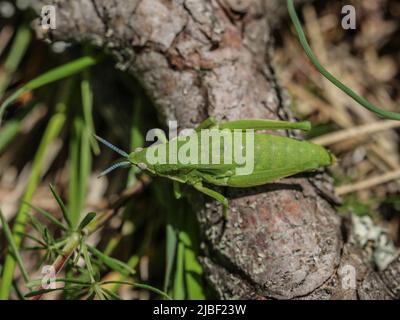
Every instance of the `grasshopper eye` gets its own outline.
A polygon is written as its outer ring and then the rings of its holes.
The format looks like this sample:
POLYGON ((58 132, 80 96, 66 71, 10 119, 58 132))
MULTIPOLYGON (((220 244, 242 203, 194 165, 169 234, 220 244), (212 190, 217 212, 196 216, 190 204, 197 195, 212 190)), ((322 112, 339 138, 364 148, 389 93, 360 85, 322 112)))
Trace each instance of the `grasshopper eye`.
POLYGON ((106 140, 96 135, 93 136, 100 142, 112 150, 125 158, 127 158, 129 157, 128 153, 127 153, 124 151, 115 146, 106 140))
POLYGON ((108 174, 116 169, 121 168, 126 168, 131 166, 131 163, 127 161, 121 161, 123 162, 119 162, 115 164, 114 164, 100 173, 101 174, 97 177, 100 178, 108 174))

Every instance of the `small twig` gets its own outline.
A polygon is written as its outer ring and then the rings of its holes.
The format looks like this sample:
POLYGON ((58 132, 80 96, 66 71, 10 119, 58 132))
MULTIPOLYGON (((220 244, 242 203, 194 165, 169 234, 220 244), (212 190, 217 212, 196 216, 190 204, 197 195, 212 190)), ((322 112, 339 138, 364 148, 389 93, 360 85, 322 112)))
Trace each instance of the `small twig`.
POLYGON ((400 127, 400 122, 391 120, 383 120, 385 121, 380 121, 356 127, 335 132, 321 136, 311 140, 314 143, 326 146, 326 145, 330 145, 346 140, 370 134, 395 128, 400 127))
POLYGON ((379 176, 377 176, 361 181, 357 183, 346 185, 336 188, 336 192, 338 195, 342 195, 370 188, 380 184, 386 183, 393 180, 398 179, 400 179, 400 169, 398 169, 379 176))

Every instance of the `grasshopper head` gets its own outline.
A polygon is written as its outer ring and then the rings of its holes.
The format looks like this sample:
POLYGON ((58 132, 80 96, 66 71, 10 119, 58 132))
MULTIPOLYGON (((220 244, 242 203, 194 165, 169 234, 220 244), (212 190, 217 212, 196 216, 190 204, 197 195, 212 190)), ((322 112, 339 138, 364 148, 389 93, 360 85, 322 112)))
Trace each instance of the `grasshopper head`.
POLYGON ((142 148, 136 148, 135 151, 129 154, 128 159, 131 164, 135 165, 141 169, 141 170, 145 170, 148 169, 148 163, 146 159, 146 150, 142 148))
POLYGON ((132 152, 128 155, 128 159, 132 164, 137 166, 141 161, 140 153, 142 149, 140 148, 136 148, 134 152, 132 152))

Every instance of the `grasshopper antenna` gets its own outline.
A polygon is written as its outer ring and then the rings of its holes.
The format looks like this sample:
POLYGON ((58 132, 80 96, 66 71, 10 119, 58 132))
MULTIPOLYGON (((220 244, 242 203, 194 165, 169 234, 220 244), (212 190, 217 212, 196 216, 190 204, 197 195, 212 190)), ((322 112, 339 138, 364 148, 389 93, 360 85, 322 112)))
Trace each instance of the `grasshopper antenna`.
POLYGON ((125 158, 127 158, 129 157, 128 153, 127 153, 124 151, 115 146, 106 140, 96 135, 93 136, 100 142, 112 150, 125 158))
POLYGON ((114 164, 100 173, 101 174, 97 177, 100 178, 108 174, 116 169, 121 168, 126 168, 131 166, 131 163, 127 161, 123 161, 114 164))

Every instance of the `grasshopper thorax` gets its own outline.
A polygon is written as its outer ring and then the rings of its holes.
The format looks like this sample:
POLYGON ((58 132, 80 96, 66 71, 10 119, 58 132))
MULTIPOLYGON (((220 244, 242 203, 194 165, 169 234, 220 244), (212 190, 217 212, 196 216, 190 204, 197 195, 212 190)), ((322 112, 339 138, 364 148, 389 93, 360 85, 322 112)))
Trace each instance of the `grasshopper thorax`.
POLYGON ((146 159, 146 149, 138 149, 131 153, 130 153, 127 159, 131 164, 136 166, 143 170, 147 169, 148 165, 148 163, 146 159))

